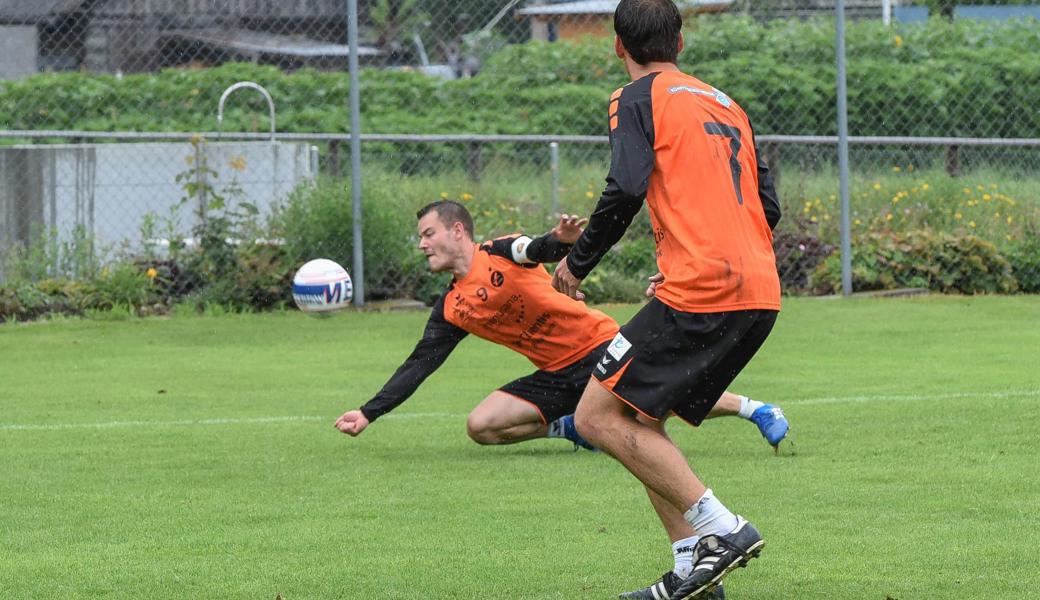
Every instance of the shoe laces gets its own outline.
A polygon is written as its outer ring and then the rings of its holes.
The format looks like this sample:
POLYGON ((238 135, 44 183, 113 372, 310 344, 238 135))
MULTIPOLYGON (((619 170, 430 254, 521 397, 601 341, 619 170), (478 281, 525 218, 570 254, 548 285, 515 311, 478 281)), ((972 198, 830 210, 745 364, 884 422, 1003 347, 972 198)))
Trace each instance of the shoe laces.
POLYGON ((741 556, 746 556, 745 551, 740 547, 723 536, 715 535, 708 535, 701 538, 695 547, 693 554, 693 562, 695 565, 700 561, 702 557, 709 555, 720 555, 726 552, 734 552, 741 556))

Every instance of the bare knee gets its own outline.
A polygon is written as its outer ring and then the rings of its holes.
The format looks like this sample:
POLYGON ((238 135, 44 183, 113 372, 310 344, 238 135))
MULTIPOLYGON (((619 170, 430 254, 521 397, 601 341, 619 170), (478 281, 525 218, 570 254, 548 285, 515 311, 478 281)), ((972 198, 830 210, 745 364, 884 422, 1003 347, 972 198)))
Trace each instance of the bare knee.
POLYGON ((579 434, 593 445, 601 448, 603 439, 609 435, 609 427, 603 413, 592 408, 590 403, 579 403, 574 415, 574 424, 579 434))
POLYGON ((470 438, 478 444, 485 445, 492 445, 501 443, 501 437, 491 421, 483 415, 474 412, 469 415, 467 419, 467 433, 470 438))

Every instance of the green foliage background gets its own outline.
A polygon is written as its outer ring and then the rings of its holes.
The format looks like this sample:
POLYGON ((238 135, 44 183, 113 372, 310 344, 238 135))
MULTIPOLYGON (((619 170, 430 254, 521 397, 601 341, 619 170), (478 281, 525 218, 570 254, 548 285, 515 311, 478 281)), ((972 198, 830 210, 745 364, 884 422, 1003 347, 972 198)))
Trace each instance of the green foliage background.
MULTIPOLYGON (((850 132, 859 135, 908 135, 1040 137, 1040 111, 1030 110, 1040 85, 1040 26, 1032 19, 995 22, 932 20, 925 24, 888 26, 872 21, 850 23, 848 30, 850 132)), ((591 38, 575 43, 529 43, 508 46, 491 57, 477 78, 447 82, 412 72, 366 69, 361 76, 364 130, 383 133, 604 134, 606 96, 627 80, 606 38, 591 38)), ((271 91, 279 107, 279 130, 290 132, 342 132, 348 130, 347 74, 304 70, 287 74, 273 67, 231 63, 214 69, 168 71, 122 77, 82 73, 54 73, 0 83, 0 128, 168 131, 194 131, 215 129, 214 110, 225 86, 243 79, 259 81, 271 91)), ((726 16, 690 20, 679 66, 733 96, 749 112, 760 134, 834 134, 835 72, 833 23, 828 20, 778 20, 763 25, 747 18, 726 16)), ((230 102, 224 127, 228 130, 265 130, 267 125, 261 100, 243 95, 230 102)))

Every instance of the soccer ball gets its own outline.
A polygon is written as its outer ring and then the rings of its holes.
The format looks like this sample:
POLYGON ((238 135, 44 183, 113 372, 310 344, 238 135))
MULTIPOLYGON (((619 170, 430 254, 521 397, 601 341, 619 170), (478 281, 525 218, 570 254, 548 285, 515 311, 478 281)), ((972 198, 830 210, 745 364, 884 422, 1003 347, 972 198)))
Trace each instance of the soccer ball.
POLYGON ((323 313, 341 309, 351 302, 353 291, 351 278, 345 269, 333 260, 319 258, 305 263, 296 273, 293 280, 292 289, 293 298, 299 309, 305 312, 323 313))

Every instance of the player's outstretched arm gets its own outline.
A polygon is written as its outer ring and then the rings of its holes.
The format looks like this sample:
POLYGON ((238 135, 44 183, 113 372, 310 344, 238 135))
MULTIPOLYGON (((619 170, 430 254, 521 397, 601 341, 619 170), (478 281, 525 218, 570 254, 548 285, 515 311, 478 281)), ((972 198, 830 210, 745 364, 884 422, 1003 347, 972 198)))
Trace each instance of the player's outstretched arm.
POLYGON ((505 257, 521 265, 530 265, 559 262, 569 252, 574 242, 582 235, 584 226, 588 220, 575 215, 563 214, 555 227, 547 233, 535 238, 524 235, 507 236, 484 243, 484 247, 494 255, 505 257))
POLYGON ((344 413, 334 424, 338 430, 353 437, 357 436, 365 430, 370 422, 360 410, 355 409, 344 413))
POLYGON ((408 399, 428 377, 440 367, 460 341, 467 335, 466 331, 448 322, 443 316, 445 297, 442 295, 435 304, 423 334, 410 355, 398 368, 383 387, 376 395, 357 410, 348 411, 335 422, 335 427, 344 433, 355 436, 370 424, 408 399))

